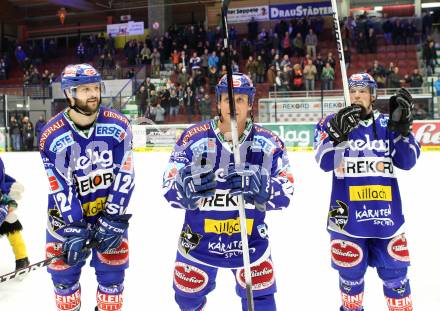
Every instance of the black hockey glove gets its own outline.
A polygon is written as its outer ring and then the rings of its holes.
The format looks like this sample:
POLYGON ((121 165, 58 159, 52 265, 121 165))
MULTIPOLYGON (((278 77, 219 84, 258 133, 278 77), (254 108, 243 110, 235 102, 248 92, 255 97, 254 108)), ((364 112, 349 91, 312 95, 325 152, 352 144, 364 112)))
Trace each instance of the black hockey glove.
POLYGON ((337 143, 340 143, 347 140, 348 134, 358 126, 360 119, 362 108, 358 105, 355 105, 343 108, 336 113, 326 124, 326 130, 332 140, 337 143))
POLYGON ((389 103, 389 116, 388 127, 391 131, 400 132, 404 136, 408 136, 412 129, 414 104, 412 96, 405 88, 401 88, 390 98, 389 103))
POLYGON ((65 239, 62 246, 62 250, 65 255, 64 262, 70 266, 73 266, 82 261, 85 261, 91 252, 86 246, 91 237, 91 233, 86 223, 82 222, 74 222, 68 226, 63 229, 63 234, 62 234, 65 239))
POLYGON ((117 215, 111 215, 103 212, 97 221, 95 225, 93 234, 93 238, 97 243, 97 250, 102 253, 108 252, 109 250, 117 248, 121 245, 125 233, 129 226, 129 220, 132 216, 131 214, 117 215))

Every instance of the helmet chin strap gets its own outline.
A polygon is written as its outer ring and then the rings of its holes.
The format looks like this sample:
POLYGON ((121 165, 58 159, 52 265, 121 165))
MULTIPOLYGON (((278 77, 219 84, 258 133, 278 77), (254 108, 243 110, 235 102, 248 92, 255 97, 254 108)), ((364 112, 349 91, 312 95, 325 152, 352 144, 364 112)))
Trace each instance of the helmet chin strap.
MULTIPOLYGON (((79 107, 75 103, 70 105, 69 106, 69 107, 78 113, 85 116, 90 116, 94 114, 95 113, 89 112, 88 112, 84 110, 79 107)), ((98 110, 101 104, 101 100, 100 98, 97 109, 98 110)))

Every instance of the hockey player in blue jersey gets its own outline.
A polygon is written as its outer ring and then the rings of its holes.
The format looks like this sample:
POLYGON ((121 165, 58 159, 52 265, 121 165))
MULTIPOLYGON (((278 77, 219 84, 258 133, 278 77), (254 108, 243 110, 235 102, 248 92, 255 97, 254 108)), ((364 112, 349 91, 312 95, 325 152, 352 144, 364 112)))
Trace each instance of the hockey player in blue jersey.
POLYGON ((364 275, 368 266, 375 267, 383 283, 383 291, 390 311, 413 311, 410 286, 407 276, 407 268, 410 263, 407 242, 404 232, 404 220, 400 195, 396 176, 395 167, 406 170, 410 169, 415 165, 420 153, 420 148, 411 131, 412 127, 413 99, 405 89, 400 89, 390 99, 390 116, 386 116, 373 109, 373 104, 377 97, 377 84, 368 73, 353 74, 349 79, 350 99, 351 105, 321 120, 316 126, 314 146, 318 163, 324 171, 333 171, 333 182, 330 209, 328 216, 328 230, 330 234, 332 266, 339 271, 339 282, 342 300, 341 311, 363 311, 364 275))
POLYGON ((231 269, 236 279, 236 292, 241 299, 243 310, 247 310, 238 207, 238 194, 244 194, 247 231, 249 238, 249 246, 255 310, 260 311, 269 311, 276 310, 274 295, 276 288, 273 264, 271 260, 267 228, 264 220, 266 211, 287 208, 293 193, 293 178, 290 171, 288 156, 283 142, 272 132, 252 122, 251 112, 255 90, 250 79, 241 73, 233 73, 233 80, 241 158, 244 163, 239 166, 234 164, 234 159, 231 147, 230 118, 226 74, 220 81, 216 88, 216 92, 219 115, 213 119, 196 124, 186 129, 178 140, 170 159, 164 178, 165 197, 170 203, 172 207, 186 209, 185 219, 179 240, 174 272, 175 300, 182 311, 200 311, 206 303, 206 297, 214 288, 218 267, 231 269))
POLYGON ((124 276, 125 270, 128 266, 129 252, 127 234, 128 223, 130 216, 126 212, 134 186, 134 171, 131 145, 132 135, 128 119, 118 112, 101 106, 101 91, 103 87, 100 74, 89 64, 68 65, 62 73, 61 86, 66 96, 69 107, 52 118, 45 126, 39 138, 39 148, 49 181, 48 210, 48 220, 46 254, 48 258, 63 254, 65 259, 55 261, 49 265, 48 270, 51 275, 55 291, 55 301, 58 310, 80 311, 81 303, 80 274, 88 255, 92 254, 91 266, 95 268, 98 285, 96 296, 97 305, 95 310, 121 310, 123 304, 124 276))

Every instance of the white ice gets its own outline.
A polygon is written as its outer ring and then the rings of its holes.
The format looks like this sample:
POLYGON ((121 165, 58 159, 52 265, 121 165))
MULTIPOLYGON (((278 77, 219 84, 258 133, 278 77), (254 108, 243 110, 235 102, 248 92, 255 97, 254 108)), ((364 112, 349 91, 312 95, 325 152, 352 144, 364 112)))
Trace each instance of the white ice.
MULTIPOLYGON (((323 311, 338 310, 340 301, 337 274, 330 266, 329 238, 325 228, 331 184, 331 174, 321 171, 317 166, 311 153, 291 153, 290 158, 295 177, 295 198, 288 210, 267 213, 267 217, 278 288, 276 299, 279 310, 323 311)), ((162 196, 161 186, 162 176, 169 154, 163 153, 135 153, 136 187, 128 210, 134 214, 130 228, 130 267, 126 273, 124 310, 156 310, 177 311, 172 288, 172 277, 177 241, 185 212, 170 207, 162 196)), ((423 153, 416 167, 410 171, 398 171, 399 180, 407 223, 407 233, 412 263, 410 275, 415 311, 440 310, 440 257, 439 228, 440 210, 439 201, 440 155, 436 153, 423 153)), ((2 153, 2 157, 8 173, 24 184, 26 191, 17 211, 24 226, 24 237, 27 243, 30 261, 34 263, 44 258, 48 182, 38 153, 2 153)), ((46 310, 55 310, 52 285, 48 274, 44 268, 31 273, 22 281, 11 281, 0 285, 0 310, 46 310)), ((235 294, 233 274, 226 270, 220 270, 217 279, 217 287, 208 297, 207 311, 241 310, 239 299, 235 294)), ((374 269, 369 269, 366 277, 365 310, 370 311, 387 311, 382 292, 382 285, 374 269)), ((93 269, 87 265, 83 270, 81 281, 83 310, 93 311, 95 304, 96 283, 93 269)), ((15 261, 6 238, 1 238, 0 243, 0 275, 13 270, 15 261)))

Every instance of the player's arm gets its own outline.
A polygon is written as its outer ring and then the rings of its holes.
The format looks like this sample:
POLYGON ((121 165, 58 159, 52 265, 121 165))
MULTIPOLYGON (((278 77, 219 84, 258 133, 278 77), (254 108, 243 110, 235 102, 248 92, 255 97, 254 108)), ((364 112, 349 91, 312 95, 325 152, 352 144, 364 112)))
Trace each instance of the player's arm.
POLYGON ((121 215, 125 214, 135 185, 135 178, 132 145, 132 139, 133 137, 130 125, 126 127, 126 137, 119 143, 116 146, 113 153, 114 163, 116 167, 115 174, 115 178, 110 190, 107 200, 105 210, 106 213, 112 215, 121 215))
POLYGON ((417 160, 420 155, 420 146, 412 133, 409 133, 408 136, 404 136, 398 133, 392 132, 390 134, 390 147, 392 160, 394 165, 399 168, 404 170, 408 170, 412 168, 416 164, 417 160))
POLYGON ((274 156, 272 164, 271 175, 271 183, 272 187, 271 194, 270 198, 266 205, 266 210, 273 210, 287 208, 289 205, 293 195, 294 191, 294 178, 290 166, 288 155, 286 149, 278 149, 274 156))
MULTIPOLYGON (((50 194, 56 203, 58 209, 62 216, 64 221, 68 224, 79 222, 83 220, 83 212, 81 203, 77 197, 76 188, 72 178, 68 172, 70 171, 67 167, 63 168, 56 168, 56 156, 65 157, 65 155, 52 153, 44 150, 40 152, 49 182, 50 194)), ((59 161, 64 164, 66 161, 59 161)))
POLYGON ((202 198, 214 195, 216 185, 214 172, 209 165, 207 165, 205 160, 193 161, 192 152, 188 146, 192 143, 183 144, 182 141, 188 131, 184 131, 173 150, 163 177, 163 184, 164 196, 172 207, 193 210, 198 208, 197 202, 202 198))

